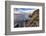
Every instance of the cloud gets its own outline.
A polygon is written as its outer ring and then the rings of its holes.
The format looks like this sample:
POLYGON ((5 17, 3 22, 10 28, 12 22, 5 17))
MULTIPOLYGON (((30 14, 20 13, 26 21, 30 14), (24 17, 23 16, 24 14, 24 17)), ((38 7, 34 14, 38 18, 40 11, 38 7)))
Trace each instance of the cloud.
POLYGON ((28 13, 32 13, 32 11, 36 10, 32 8, 15 8, 14 11, 15 9, 16 13, 19 13, 23 12, 28 13))

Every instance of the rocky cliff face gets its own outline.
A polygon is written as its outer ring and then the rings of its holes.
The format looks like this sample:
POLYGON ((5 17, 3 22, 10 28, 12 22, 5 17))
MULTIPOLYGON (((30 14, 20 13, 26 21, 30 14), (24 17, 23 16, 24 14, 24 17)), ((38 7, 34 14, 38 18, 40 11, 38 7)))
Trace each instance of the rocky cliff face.
POLYGON ((30 19, 28 21, 27 20, 26 27, 35 27, 39 26, 39 9, 35 10, 32 14, 33 15, 29 15, 30 19))

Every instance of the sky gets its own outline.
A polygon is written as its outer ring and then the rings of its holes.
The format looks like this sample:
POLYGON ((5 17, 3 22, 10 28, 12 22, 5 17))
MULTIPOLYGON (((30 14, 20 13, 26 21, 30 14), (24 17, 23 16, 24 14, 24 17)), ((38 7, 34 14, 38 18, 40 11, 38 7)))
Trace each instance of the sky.
POLYGON ((31 13, 36 9, 32 8, 14 8, 15 13, 19 13, 23 12, 27 13, 31 13))

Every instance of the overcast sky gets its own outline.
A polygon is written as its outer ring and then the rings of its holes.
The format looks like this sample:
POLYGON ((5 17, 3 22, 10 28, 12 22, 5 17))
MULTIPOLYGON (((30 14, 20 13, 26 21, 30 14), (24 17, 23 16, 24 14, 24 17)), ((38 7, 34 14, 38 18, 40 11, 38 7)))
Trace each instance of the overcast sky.
POLYGON ((16 8, 14 9, 15 13, 19 13, 23 12, 27 13, 31 13, 35 10, 37 9, 31 8, 16 8))

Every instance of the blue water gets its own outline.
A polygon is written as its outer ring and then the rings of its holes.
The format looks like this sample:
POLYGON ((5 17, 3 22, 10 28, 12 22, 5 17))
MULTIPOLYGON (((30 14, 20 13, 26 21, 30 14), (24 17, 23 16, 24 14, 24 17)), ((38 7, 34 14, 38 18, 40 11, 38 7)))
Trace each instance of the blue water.
POLYGON ((17 21, 26 21, 24 20, 28 19, 28 15, 20 14, 16 14, 18 15, 14 15, 14 20, 17 21))

